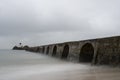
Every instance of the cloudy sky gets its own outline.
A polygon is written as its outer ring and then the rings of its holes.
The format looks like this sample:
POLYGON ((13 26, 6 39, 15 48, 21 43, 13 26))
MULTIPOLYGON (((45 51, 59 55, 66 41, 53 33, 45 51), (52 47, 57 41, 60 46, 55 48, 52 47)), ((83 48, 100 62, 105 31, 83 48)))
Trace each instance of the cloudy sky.
POLYGON ((0 0, 0 48, 3 49, 8 48, 6 49, 11 48, 21 42, 23 45, 36 46, 48 44, 55 43, 70 41, 75 41, 89 39, 103 37, 120 35, 120 0, 0 0))

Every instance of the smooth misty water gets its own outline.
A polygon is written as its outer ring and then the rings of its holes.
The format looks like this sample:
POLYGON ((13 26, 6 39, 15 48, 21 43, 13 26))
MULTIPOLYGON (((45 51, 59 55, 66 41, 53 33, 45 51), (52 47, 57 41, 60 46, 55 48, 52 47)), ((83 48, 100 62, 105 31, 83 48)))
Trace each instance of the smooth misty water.
POLYGON ((20 51, 4 50, 0 50, 0 80, 120 80, 120 68, 112 68, 103 66, 97 67, 99 66, 91 66, 90 64, 74 63, 68 62, 53 58, 52 57, 40 54, 31 53, 31 52, 20 51))

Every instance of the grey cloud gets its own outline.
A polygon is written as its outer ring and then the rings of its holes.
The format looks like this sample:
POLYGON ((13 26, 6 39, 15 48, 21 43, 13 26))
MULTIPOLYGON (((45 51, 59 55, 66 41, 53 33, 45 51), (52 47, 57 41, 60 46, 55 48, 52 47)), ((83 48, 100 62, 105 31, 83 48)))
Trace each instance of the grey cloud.
MULTIPOLYGON (((4 47, 4 48, 8 48, 17 43, 22 42, 25 44, 32 45, 30 46, 45 44, 60 42, 76 40, 80 40, 84 39, 102 37, 108 36, 119 35, 120 23, 119 24, 120 19, 120 15, 119 7, 120 1, 118 0, 68 0, 0 0, 0 44, 5 46, 4 47), (2 44, 5 43, 7 44, 2 44)), ((0 48, 3 48, 2 45, 0 48)))

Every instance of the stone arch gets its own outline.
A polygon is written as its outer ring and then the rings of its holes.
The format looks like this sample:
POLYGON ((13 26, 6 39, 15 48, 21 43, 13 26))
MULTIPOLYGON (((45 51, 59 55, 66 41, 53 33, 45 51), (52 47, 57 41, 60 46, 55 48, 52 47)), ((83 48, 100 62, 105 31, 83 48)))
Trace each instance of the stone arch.
POLYGON ((47 48, 46 54, 49 54, 49 45, 47 48))
POLYGON ((68 57, 69 51, 69 45, 65 45, 63 49, 62 56, 61 57, 62 59, 66 59, 68 57))
POLYGON ((54 46, 52 56, 55 56, 57 52, 57 46, 54 46))
POLYGON ((42 52, 43 54, 45 50, 45 47, 43 45, 42 52))
POLYGON ((36 52, 39 52, 40 48, 38 46, 36 49, 36 52))
POLYGON ((94 54, 94 48, 92 44, 91 43, 87 43, 83 45, 80 52, 79 59, 80 62, 92 62, 94 54))

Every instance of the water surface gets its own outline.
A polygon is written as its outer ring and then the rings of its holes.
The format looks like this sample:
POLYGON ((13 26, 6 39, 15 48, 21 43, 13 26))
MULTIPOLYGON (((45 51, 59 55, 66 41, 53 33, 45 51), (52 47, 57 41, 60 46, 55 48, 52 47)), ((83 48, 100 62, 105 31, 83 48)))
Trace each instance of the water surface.
POLYGON ((53 58, 52 57, 40 54, 33 53, 24 51, 20 51, 4 50, 0 50, 0 80, 120 80, 120 69, 118 68, 114 68, 103 66, 91 66, 90 64, 74 63, 63 61, 59 59, 53 58))

